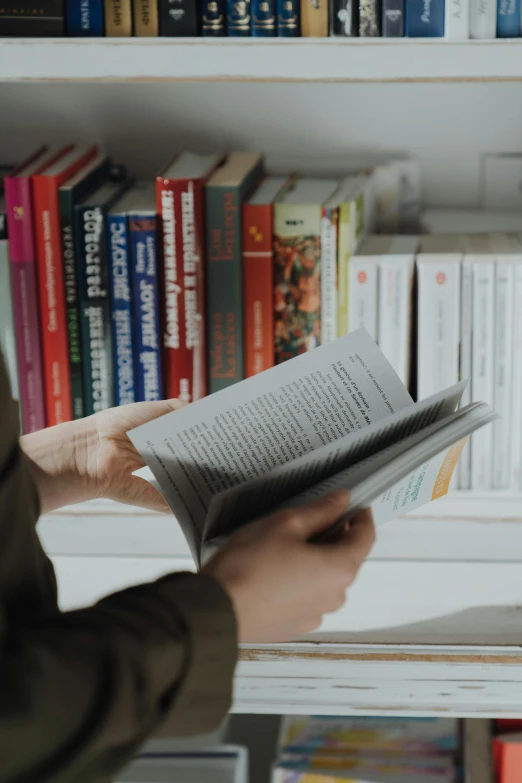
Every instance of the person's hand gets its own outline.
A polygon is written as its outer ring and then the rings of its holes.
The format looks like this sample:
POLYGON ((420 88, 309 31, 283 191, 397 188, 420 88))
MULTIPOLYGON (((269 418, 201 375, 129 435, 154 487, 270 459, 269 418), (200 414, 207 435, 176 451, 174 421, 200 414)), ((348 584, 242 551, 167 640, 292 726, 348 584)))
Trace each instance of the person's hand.
POLYGON ((295 510, 285 510, 248 525, 235 534, 224 548, 204 567, 203 572, 219 582, 233 602, 238 626, 239 643, 268 643, 288 641, 311 632, 319 626, 323 615, 337 610, 344 604, 346 590, 353 582, 375 539, 373 520, 370 510, 362 512, 346 526, 334 543, 310 544, 309 539, 325 530, 338 520, 348 508, 349 494, 340 490, 295 510))
POLYGON ((131 474, 145 465, 126 434, 131 429, 183 406, 180 400, 135 403, 103 411, 87 418, 63 424, 24 436, 20 440, 22 448, 31 460, 33 474, 40 496, 42 514, 63 506, 102 497, 160 512, 168 512, 169 508, 157 491, 145 480, 131 474))

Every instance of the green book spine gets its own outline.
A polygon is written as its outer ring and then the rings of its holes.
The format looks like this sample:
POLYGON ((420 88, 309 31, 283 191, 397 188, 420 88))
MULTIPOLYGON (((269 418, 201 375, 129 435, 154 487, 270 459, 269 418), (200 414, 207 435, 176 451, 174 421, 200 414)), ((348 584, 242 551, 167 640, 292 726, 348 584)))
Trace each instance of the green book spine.
POLYGON ((104 159, 71 187, 66 186, 59 189, 59 204, 64 270, 70 369, 73 419, 81 419, 85 414, 83 388, 82 357, 80 333, 80 321, 74 233, 74 206, 77 201, 83 198, 91 191, 98 187, 108 175, 110 164, 108 159, 104 159))

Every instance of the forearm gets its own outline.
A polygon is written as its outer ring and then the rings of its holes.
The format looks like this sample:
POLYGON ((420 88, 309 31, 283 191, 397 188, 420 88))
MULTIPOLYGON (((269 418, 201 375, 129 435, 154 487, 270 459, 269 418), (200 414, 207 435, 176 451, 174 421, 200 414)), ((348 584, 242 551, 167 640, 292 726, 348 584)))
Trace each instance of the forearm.
POLYGON ((20 437, 20 446, 29 459, 32 476, 37 488, 41 505, 41 513, 45 514, 63 506, 89 500, 96 496, 96 489, 89 476, 83 455, 89 454, 89 449, 96 441, 97 435, 89 424, 89 419, 65 423, 20 437))

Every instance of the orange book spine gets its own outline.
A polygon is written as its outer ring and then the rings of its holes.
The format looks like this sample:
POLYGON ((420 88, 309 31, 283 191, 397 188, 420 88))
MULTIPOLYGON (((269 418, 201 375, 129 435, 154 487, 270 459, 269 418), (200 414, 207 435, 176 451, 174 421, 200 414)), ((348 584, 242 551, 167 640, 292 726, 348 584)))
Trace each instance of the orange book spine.
POLYGON ((59 187, 96 154, 97 148, 93 146, 58 175, 48 176, 41 174, 33 177, 33 191, 38 287, 40 310, 43 366, 47 427, 72 420, 72 402, 66 308, 58 192, 59 187))
POLYGON ((263 205, 243 204, 243 269, 245 348, 245 376, 250 377, 274 366, 273 274, 273 222, 271 205, 263 205))
POLYGON ((328 37, 328 28, 329 20, 327 0, 301 0, 301 37, 328 37))

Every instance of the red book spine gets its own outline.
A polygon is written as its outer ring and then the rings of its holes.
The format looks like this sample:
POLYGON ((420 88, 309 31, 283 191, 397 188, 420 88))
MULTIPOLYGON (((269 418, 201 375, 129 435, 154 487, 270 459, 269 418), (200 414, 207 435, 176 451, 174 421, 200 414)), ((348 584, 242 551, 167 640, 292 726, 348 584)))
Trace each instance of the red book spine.
POLYGON ((274 328, 273 305, 273 230, 272 205, 255 205, 246 203, 243 207, 243 269, 245 348, 245 377, 250 377, 274 366, 274 328))
POLYGON ((43 429, 46 425, 38 299, 34 241, 31 178, 13 176, 4 179, 7 215, 12 288, 22 420, 24 434, 43 429))
POLYGON ((164 338, 164 373, 165 393, 168 398, 178 398, 186 402, 193 402, 207 395, 208 391, 205 327, 204 232, 204 181, 199 179, 193 180, 172 180, 159 177, 156 183, 156 202, 159 215, 160 250, 162 259, 164 286, 163 316, 164 338))

